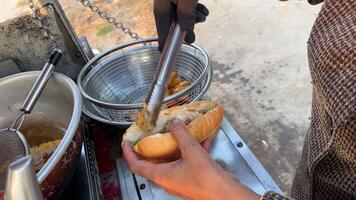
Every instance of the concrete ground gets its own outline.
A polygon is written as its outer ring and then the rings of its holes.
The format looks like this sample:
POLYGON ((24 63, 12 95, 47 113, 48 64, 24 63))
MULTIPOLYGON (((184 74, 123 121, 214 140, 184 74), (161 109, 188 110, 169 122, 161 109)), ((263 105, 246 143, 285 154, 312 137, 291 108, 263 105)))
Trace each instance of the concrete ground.
MULTIPOLYGON (((4 0, 0 0, 0 5, 1 11, 0 18, 0 22, 2 22, 9 19, 13 18, 15 16, 23 14, 26 10, 17 8, 20 3, 19 3, 20 1, 22 2, 24 1, 23 5, 26 6, 27 6, 27 1, 22 0, 14 0, 10 1, 4 0)), ((30 10, 29 8, 28 11, 30 10)))
POLYGON ((208 93, 211 97, 225 106, 226 116, 250 147, 284 192, 289 193, 293 179, 295 169, 300 158, 304 137, 308 128, 311 105, 311 86, 307 60, 306 43, 314 21, 321 6, 310 6, 306 0, 292 1, 264 0, 233 1, 229 0, 205 0, 201 2, 206 4, 210 11, 210 15, 205 23, 197 26, 197 41, 209 54, 214 71, 214 80, 208 93))

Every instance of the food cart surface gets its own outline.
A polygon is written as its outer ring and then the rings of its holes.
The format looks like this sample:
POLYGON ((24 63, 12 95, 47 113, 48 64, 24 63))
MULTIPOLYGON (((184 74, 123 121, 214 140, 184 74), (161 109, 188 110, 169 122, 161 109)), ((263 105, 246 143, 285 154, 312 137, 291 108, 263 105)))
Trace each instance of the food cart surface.
MULTIPOLYGON (((70 185, 64 193, 62 199, 74 198, 77 199, 96 199, 100 198, 107 199, 124 199, 163 200, 177 199, 166 192, 152 182, 131 173, 128 168, 126 163, 122 157, 121 151, 119 147, 121 135, 125 130, 113 126, 93 124, 87 124, 85 132, 87 139, 83 148, 79 165, 70 185)), ((236 176, 242 184, 246 185, 257 193, 261 195, 265 192, 271 190, 281 192, 279 188, 268 173, 260 163, 228 121, 224 119, 221 127, 212 143, 212 148, 210 154, 215 161, 222 167, 236 176)))

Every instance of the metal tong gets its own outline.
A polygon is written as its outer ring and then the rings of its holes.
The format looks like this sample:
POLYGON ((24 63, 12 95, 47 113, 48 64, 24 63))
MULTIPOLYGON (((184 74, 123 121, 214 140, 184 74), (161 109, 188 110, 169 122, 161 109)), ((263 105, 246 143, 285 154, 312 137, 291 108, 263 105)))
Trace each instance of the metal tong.
POLYGON ((181 47, 186 34, 186 32, 182 30, 176 20, 173 20, 170 29, 167 39, 160 58, 156 73, 146 100, 145 103, 147 104, 146 121, 147 122, 154 127, 156 126, 156 122, 165 96, 166 84, 168 80, 169 74, 176 60, 176 58, 181 47))

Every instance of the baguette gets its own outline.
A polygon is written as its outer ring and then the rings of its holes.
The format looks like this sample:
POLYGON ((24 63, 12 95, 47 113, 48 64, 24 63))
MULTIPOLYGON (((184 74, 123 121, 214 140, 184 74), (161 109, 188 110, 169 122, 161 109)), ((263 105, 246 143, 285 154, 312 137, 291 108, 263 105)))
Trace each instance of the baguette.
POLYGON ((176 119, 183 121, 186 125, 189 132, 199 143, 205 140, 205 139, 213 137, 220 126, 223 118, 223 107, 215 102, 207 101, 200 101, 167 109, 160 112, 155 128, 151 131, 144 131, 139 128, 136 123, 129 127, 123 136, 123 141, 127 140, 132 142, 134 151, 143 159, 156 163, 167 162, 178 159, 180 155, 179 149, 176 141, 170 132, 170 124, 176 119))

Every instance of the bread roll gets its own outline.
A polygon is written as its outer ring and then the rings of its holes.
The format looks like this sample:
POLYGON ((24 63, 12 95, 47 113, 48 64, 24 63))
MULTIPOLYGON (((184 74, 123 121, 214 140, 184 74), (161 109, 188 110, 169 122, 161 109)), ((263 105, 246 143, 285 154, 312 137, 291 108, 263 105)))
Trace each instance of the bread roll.
POLYGON ((154 162, 165 162, 174 160, 178 158, 180 154, 177 143, 173 136, 170 133, 170 125, 175 118, 185 122, 189 132, 199 143, 210 137, 213 137, 220 126, 223 118, 223 107, 215 102, 207 101, 200 101, 193 103, 167 109, 160 112, 156 127, 151 132, 143 131, 135 124, 129 127, 123 137, 123 141, 127 140, 132 142, 134 151, 142 158, 154 162))

